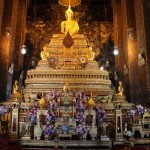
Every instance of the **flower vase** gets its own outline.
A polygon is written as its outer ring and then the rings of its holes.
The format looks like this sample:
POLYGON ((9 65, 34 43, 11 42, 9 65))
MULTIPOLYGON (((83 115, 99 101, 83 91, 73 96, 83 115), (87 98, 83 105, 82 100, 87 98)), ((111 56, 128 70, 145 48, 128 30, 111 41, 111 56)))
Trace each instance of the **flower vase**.
POLYGON ((47 142, 48 138, 48 134, 45 134, 45 139, 47 142))
POLYGON ((87 133, 84 133, 83 136, 83 141, 87 141, 86 140, 87 133))
POLYGON ((48 135, 48 141, 52 140, 51 139, 51 135, 48 135))
POLYGON ((51 135, 47 134, 45 134, 45 139, 46 141, 50 141, 51 139, 51 135))
POLYGON ((37 127, 35 129, 35 135, 37 138, 37 140, 40 140, 42 135, 43 131, 40 125, 40 122, 38 120, 37 127))
POLYGON ((68 125, 63 125, 62 128, 63 133, 66 134, 69 132, 69 128, 68 125))
POLYGON ((83 140, 83 135, 81 135, 79 136, 81 141, 83 140))

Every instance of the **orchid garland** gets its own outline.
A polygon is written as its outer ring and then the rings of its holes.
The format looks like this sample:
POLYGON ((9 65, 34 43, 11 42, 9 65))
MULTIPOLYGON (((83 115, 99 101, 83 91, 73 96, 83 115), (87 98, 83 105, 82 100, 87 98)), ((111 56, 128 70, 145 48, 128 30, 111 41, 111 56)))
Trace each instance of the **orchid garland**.
POLYGON ((58 104, 54 101, 50 101, 48 105, 48 109, 49 108, 53 110, 56 110, 58 108, 58 104))
POLYGON ((0 105, 0 114, 3 115, 7 114, 8 112, 8 107, 6 105, 2 105, 1 107, 0 105))
POLYGON ((134 108, 127 111, 127 118, 129 118, 129 119, 134 117, 136 115, 141 116, 144 112, 144 108, 140 103, 138 106, 137 104, 134 108))
POLYGON ((51 124, 47 125, 44 131, 44 134, 51 135, 55 134, 56 133, 56 129, 55 129, 54 125, 49 125, 51 124))
POLYGON ((75 95, 77 99, 81 99, 84 98, 85 95, 83 91, 79 91, 75 93, 75 95))
POLYGON ((76 127, 76 133, 81 136, 82 135, 86 133, 87 132, 87 128, 84 126, 80 124, 77 126, 76 127))
POLYGON ((106 117, 106 111, 102 108, 104 107, 98 106, 100 107, 96 107, 96 115, 97 119, 103 121, 106 117))
POLYGON ((45 116, 45 121, 47 121, 51 123, 55 121, 55 116, 53 112, 49 111, 48 110, 46 117, 45 116))
POLYGON ((57 90, 53 90, 55 91, 49 91, 51 92, 47 93, 45 98, 48 102, 49 101, 51 96, 52 99, 56 99, 60 96, 60 92, 57 90))
POLYGON ((85 117, 83 112, 82 111, 80 112, 81 111, 77 112, 76 117, 76 121, 81 123, 82 122, 84 121, 85 117))
POLYGON ((81 112, 82 110, 83 112, 85 108, 82 102, 82 101, 79 100, 76 105, 76 109, 81 112))
POLYGON ((31 108, 28 112, 28 117, 31 121, 32 122, 36 122, 36 119, 37 111, 36 107, 31 108))

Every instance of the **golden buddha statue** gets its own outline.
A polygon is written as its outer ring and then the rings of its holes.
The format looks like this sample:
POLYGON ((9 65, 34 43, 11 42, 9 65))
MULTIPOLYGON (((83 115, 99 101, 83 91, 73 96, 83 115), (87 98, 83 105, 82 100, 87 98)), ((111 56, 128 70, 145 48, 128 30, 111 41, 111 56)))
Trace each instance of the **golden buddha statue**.
POLYGON ((71 6, 69 6, 65 14, 66 18, 66 21, 63 21, 61 24, 61 32, 65 34, 67 34, 69 32, 70 35, 72 35, 76 33, 78 33, 79 29, 79 27, 77 21, 73 20, 73 12, 70 7, 71 6))
POLYGON ((15 82, 13 86, 13 95, 14 93, 15 97, 19 97, 22 98, 22 94, 18 92, 19 87, 18 86, 18 80, 15 80, 15 82))
POLYGON ((87 56, 88 60, 94 60, 95 56, 95 52, 93 51, 91 46, 90 46, 87 52, 87 56))
POLYGON ((116 95, 123 96, 123 88, 122 83, 123 82, 119 81, 118 92, 117 94, 116 92, 116 95))
POLYGON ((47 60, 49 53, 47 52, 45 47, 43 47, 43 51, 41 51, 40 55, 42 60, 47 60))
POLYGON ((69 83, 70 82, 66 81, 63 87, 63 90, 64 94, 69 93, 69 83))
POLYGON ((42 97, 39 102, 40 108, 40 110, 44 110, 42 109, 48 106, 48 102, 44 99, 44 94, 42 92, 42 97))

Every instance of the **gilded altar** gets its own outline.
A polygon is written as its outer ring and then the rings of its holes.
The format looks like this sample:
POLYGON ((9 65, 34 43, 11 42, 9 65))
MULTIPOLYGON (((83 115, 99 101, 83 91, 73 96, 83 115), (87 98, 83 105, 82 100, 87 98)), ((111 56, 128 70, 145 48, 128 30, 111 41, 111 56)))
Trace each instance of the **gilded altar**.
POLYGON ((72 92, 81 90, 85 91, 87 95, 90 95, 91 91, 92 91, 95 97, 99 95, 107 95, 112 91, 111 86, 111 82, 109 79, 109 74, 107 71, 99 69, 98 64, 94 59, 93 56, 93 52, 94 53, 91 48, 89 48, 88 42, 84 36, 85 35, 79 34, 75 34, 71 36, 72 39, 74 43, 70 48, 67 48, 64 44, 64 40, 70 41, 66 39, 65 39, 67 35, 61 34, 54 34, 50 42, 51 43, 46 43, 44 47, 42 52, 46 54, 46 59, 45 56, 40 60, 36 69, 27 71, 27 75, 26 80, 25 79, 26 87, 24 93, 25 101, 28 97, 28 95, 32 95, 32 98, 35 98, 36 94, 42 91, 46 93, 55 89, 62 91, 62 86, 63 88, 64 83, 69 82, 72 92))

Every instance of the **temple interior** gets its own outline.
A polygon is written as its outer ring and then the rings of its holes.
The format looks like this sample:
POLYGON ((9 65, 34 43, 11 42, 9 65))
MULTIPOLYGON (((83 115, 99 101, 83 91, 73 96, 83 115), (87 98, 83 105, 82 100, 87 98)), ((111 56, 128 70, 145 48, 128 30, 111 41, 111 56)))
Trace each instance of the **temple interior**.
POLYGON ((0 150, 26 150, 30 149, 41 150, 51 149, 58 150, 86 149, 91 150, 100 149, 104 150, 108 149, 117 150, 150 150, 150 80, 149 76, 150 70, 150 46, 149 42, 150 36, 150 0, 10 0, 0 0, 0 78, 1 82, 0 87, 0 150))

